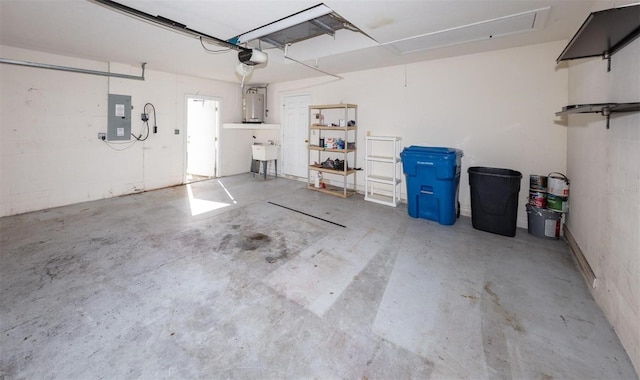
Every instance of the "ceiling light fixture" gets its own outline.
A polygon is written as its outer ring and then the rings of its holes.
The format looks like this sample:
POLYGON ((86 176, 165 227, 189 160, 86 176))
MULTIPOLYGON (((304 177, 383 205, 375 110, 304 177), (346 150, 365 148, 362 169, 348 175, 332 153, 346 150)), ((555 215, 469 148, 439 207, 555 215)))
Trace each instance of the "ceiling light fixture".
POLYGON ((236 74, 237 74, 242 77, 248 76, 253 73, 254 68, 253 66, 249 66, 243 63, 239 63, 236 67, 235 70, 236 74))
POLYGON ((239 63, 235 68, 235 72, 240 78, 241 76, 241 83, 240 85, 242 90, 244 88, 245 80, 246 80, 251 77, 252 74, 254 70, 254 66, 249 66, 243 63, 239 63))

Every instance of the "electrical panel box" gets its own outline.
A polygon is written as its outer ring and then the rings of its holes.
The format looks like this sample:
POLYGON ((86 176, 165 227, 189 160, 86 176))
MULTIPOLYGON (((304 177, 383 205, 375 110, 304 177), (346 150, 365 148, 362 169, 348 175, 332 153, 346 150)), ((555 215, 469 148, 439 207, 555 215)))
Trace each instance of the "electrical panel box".
POLYGON ((131 96, 112 94, 108 94, 108 111, 107 140, 111 141, 124 140, 131 140, 131 96))

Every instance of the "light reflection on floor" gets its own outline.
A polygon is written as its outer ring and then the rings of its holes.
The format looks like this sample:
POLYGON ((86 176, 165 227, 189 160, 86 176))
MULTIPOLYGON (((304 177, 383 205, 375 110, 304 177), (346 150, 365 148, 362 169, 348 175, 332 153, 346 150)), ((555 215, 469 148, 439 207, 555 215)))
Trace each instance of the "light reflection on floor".
MULTIPOLYGON (((198 199, 194 197, 192 189, 191 184, 186 184, 187 189, 191 211, 191 215, 194 216, 219 209, 231 205, 228 203, 216 202, 203 199, 198 199)), ((236 203, 235 201, 232 202, 236 203)))

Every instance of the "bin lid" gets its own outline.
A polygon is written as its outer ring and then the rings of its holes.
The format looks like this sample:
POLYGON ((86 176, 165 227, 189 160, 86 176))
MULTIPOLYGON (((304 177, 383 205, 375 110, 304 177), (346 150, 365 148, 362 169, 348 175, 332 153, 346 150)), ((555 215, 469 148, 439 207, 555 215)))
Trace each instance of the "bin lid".
POLYGON ((478 175, 498 177, 511 178, 522 178, 522 174, 518 171, 510 169, 499 168, 487 167, 482 167, 478 166, 476 167, 472 167, 468 168, 468 173, 471 175, 478 175))
POLYGON ((417 146, 413 145, 402 150, 402 154, 420 155, 439 156, 446 157, 450 157, 454 158, 456 156, 463 157, 463 151, 458 149, 445 147, 435 147, 417 146))

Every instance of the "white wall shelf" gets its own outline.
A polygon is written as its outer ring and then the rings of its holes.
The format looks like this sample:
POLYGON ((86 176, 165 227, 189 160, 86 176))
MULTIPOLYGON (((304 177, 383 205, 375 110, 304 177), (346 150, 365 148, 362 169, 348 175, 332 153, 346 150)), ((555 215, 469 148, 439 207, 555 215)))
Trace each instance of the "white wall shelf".
POLYGON ((400 168, 401 160, 399 156, 401 148, 401 138, 394 136, 365 136, 365 200, 395 207, 401 202, 401 177, 402 173, 400 168), (377 174, 380 168, 373 169, 376 164, 383 166, 382 170, 386 175, 377 174))
POLYGON ((280 124, 272 124, 250 123, 223 123, 223 129, 238 129, 261 130, 275 130, 280 129, 280 124))
POLYGON ((610 125, 610 117, 612 113, 633 112, 640 112, 640 102, 636 102, 634 103, 609 103, 585 104, 565 106, 562 111, 556 112, 556 116, 562 116, 579 113, 599 113, 606 118, 606 128, 609 129, 610 125))

